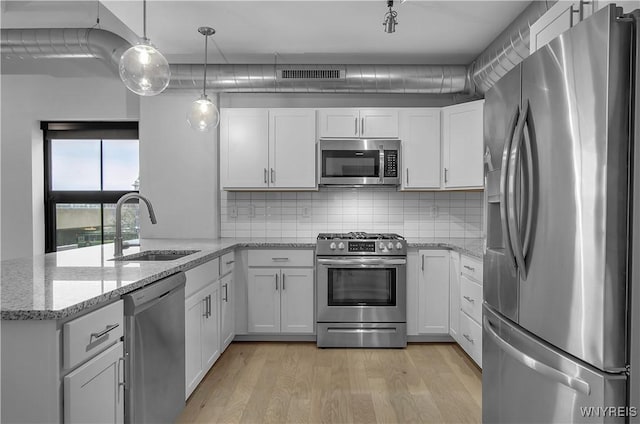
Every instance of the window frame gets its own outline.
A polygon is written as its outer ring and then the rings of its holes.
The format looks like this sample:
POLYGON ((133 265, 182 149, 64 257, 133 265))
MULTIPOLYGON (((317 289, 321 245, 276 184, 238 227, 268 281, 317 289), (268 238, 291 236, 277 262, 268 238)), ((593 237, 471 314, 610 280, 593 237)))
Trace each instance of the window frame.
POLYGON ((139 140, 139 126, 137 121, 107 122, 85 121, 41 121, 41 128, 43 132, 44 150, 44 204, 45 226, 45 253, 57 252, 56 227, 56 206, 61 203, 82 204, 100 204, 101 244, 104 244, 104 205, 117 202, 122 195, 132 192, 138 192, 138 190, 81 191, 75 190, 52 190, 52 157, 51 152, 53 139, 83 139, 100 140, 100 183, 102 188, 103 182, 102 168, 103 164, 103 151, 102 144, 104 140, 139 140))

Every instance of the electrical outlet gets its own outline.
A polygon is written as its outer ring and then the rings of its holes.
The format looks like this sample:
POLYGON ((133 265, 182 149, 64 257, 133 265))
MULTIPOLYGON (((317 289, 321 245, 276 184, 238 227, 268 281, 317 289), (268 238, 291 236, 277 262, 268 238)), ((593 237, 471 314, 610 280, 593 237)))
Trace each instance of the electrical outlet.
POLYGON ((430 207, 429 210, 429 217, 436 218, 438 215, 438 207, 434 205, 435 206, 430 207))
POLYGON ((305 218, 310 218, 311 216, 311 212, 309 207, 303 207, 301 213, 302 217, 305 218))
POLYGON ((238 216, 238 210, 237 206, 233 205, 228 207, 228 216, 231 218, 237 218, 238 216))

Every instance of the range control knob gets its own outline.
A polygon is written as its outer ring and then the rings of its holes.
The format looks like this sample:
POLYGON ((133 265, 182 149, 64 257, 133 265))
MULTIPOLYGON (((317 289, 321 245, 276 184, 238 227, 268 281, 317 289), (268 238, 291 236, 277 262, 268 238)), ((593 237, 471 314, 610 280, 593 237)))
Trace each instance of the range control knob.
POLYGON ((394 247, 392 242, 389 242, 387 246, 388 249, 390 250, 394 249, 392 248, 394 247))
POLYGON ((338 245, 338 249, 343 250, 345 246, 343 242, 340 242, 338 245))
POLYGON ((398 242, 397 242, 395 246, 398 250, 402 249, 402 243, 398 242))
POLYGON ((336 248, 336 244, 335 242, 331 242, 329 246, 329 247, 331 250, 335 250, 336 248))
POLYGON ((380 242, 379 245, 379 249, 381 250, 385 250, 386 246, 385 246, 384 242, 380 242))

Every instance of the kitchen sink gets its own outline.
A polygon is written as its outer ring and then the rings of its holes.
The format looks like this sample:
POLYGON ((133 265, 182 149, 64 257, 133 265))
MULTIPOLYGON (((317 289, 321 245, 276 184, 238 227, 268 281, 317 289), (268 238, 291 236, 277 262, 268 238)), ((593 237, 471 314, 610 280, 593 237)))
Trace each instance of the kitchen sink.
POLYGON ((150 261, 169 261, 176 260, 189 255, 199 252, 199 250, 152 250, 146 251, 111 259, 113 261, 143 262, 150 261))

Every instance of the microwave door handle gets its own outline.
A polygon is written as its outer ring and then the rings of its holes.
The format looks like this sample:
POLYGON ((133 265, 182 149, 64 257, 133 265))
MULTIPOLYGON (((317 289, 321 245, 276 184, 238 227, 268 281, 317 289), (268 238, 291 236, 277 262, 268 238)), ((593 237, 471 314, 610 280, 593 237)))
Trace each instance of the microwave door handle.
POLYGON ((384 146, 382 145, 379 146, 380 151, 379 156, 379 182, 380 184, 384 184, 384 161, 385 163, 384 146))

